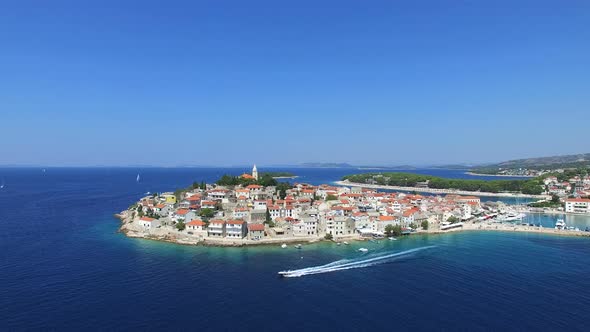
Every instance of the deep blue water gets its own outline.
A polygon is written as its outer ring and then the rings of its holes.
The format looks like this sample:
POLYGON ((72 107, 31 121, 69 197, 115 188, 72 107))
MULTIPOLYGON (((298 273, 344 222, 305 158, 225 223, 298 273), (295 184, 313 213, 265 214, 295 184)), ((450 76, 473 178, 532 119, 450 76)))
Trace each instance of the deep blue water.
MULTIPOLYGON (((118 221, 112 215, 130 205, 144 192, 170 190, 200 179, 210 181, 229 170, 236 175, 243 170, 185 169, 142 169, 142 181, 136 184, 137 169, 50 169, 44 173, 39 169, 0 169, 6 185, 0 194, 0 330, 133 330, 140 329, 173 330, 199 329, 210 330, 392 330, 586 330, 586 316, 590 309, 590 239, 531 234, 493 233, 470 233, 407 237, 398 240, 337 246, 330 244, 307 245, 301 250, 270 247, 228 248, 191 247, 130 238, 117 233, 118 221), (343 259, 350 259, 352 268, 371 258, 428 246, 435 247, 381 261, 371 266, 285 279, 277 278, 277 272, 321 265, 343 259), (369 248, 369 253, 363 254, 356 251, 361 246, 369 248)), ((298 180, 315 183, 334 181, 351 171, 339 169, 299 169, 293 171, 303 176, 298 180)), ((558 216, 534 216, 550 224, 558 216)))

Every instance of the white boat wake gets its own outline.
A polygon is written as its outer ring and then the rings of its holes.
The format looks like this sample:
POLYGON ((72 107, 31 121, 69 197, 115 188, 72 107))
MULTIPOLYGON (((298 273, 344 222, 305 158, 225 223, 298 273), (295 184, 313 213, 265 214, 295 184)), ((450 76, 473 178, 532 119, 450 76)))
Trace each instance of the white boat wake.
POLYGON ((389 262, 401 257, 407 256, 426 249, 434 248, 436 246, 426 246, 400 252, 369 257, 365 256, 361 259, 343 259, 328 264, 295 270, 281 271, 277 273, 282 277, 299 277, 309 275, 325 273, 351 269, 367 267, 389 262))

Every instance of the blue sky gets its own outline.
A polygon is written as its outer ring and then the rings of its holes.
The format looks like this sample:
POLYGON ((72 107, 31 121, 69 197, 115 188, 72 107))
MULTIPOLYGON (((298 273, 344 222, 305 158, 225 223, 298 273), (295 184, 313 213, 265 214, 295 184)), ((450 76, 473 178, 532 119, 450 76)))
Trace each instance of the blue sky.
POLYGON ((313 161, 365 164, 431 164, 498 161, 524 157, 590 152, 588 141, 590 106, 590 1, 345 1, 5 1, 0 4, 0 164, 85 165, 201 165, 286 164, 313 161))

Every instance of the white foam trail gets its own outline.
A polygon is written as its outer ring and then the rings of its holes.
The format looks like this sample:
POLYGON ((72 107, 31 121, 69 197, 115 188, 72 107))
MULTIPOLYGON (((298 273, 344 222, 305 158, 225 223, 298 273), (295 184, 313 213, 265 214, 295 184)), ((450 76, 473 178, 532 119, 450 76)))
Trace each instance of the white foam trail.
POLYGON ((295 270, 278 272, 280 276, 287 277, 298 277, 315 274, 325 273, 351 269, 367 267, 387 262, 390 259, 411 254, 423 250, 435 247, 436 246, 426 246, 395 253, 389 254, 357 260, 345 259, 319 266, 311 267, 295 270))

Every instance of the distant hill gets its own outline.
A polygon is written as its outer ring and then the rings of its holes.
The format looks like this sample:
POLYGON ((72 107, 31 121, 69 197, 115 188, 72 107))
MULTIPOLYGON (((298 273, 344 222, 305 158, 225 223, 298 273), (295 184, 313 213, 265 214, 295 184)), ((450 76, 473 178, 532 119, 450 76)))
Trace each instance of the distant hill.
POLYGON ((590 153, 584 154, 568 155, 543 157, 520 159, 506 161, 495 164, 492 164, 484 166, 475 167, 471 169, 472 171, 496 169, 517 169, 521 168, 532 169, 550 169, 567 168, 590 167, 590 153))

